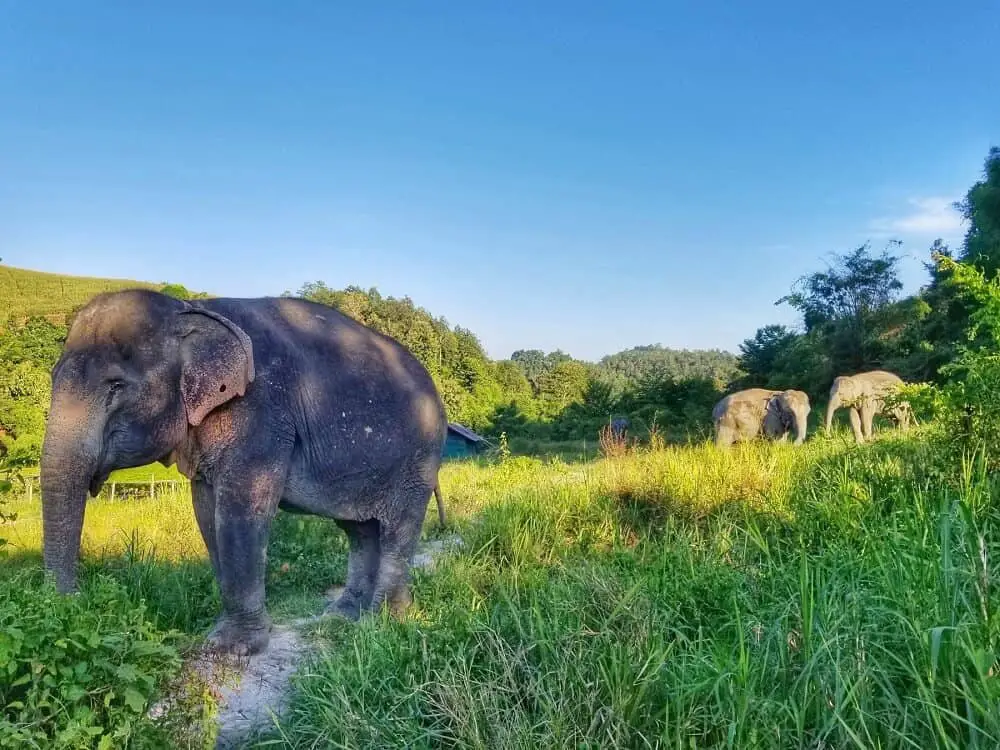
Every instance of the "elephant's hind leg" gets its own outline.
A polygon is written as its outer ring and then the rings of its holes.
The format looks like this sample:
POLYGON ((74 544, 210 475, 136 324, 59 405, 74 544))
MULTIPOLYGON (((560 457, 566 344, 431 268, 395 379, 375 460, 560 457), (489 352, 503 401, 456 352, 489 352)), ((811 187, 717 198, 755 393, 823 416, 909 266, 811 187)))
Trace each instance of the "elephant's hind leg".
POLYGON ((418 542, 427 505, 431 495, 431 486, 407 487, 408 498, 400 498, 399 508, 406 510, 395 522, 384 522, 380 524, 380 560, 370 609, 377 611, 387 603, 392 612, 398 614, 412 602, 409 587, 409 563, 418 542))
POLYGON ((879 411, 878 405, 870 403, 866 403, 862 406, 861 413, 862 425, 864 432, 865 439, 870 442, 873 438, 873 423, 875 414, 879 411))
POLYGON ((326 609, 327 611, 354 620, 359 619, 361 611, 369 608, 374 593, 375 581, 379 566, 380 553, 379 522, 373 519, 362 522, 337 519, 335 522, 342 528, 348 537, 349 549, 347 577, 342 595, 326 609))

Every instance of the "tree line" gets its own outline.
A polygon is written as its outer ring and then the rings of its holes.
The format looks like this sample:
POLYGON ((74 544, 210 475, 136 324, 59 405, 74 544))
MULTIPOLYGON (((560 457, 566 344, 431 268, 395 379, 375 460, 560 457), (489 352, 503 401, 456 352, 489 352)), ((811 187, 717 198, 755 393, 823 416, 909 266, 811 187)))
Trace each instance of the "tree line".
MULTIPOLYGON (((937 240, 929 250, 927 283, 914 295, 902 296, 897 242, 876 253, 868 243, 836 256, 826 268, 798 279, 776 304, 789 305, 799 313, 799 326, 764 325, 739 346, 739 352, 674 350, 657 345, 635 347, 590 363, 561 351, 517 350, 506 360, 490 361, 474 333, 416 306, 409 297, 395 298, 353 286, 337 290, 320 281, 306 283, 293 294, 327 305, 399 340, 423 362, 437 385, 450 419, 487 434, 531 437, 540 440, 592 439, 611 420, 625 420, 634 436, 657 430, 668 439, 700 438, 708 434, 712 405, 727 392, 753 386, 804 389, 815 404, 822 403, 835 376, 877 368, 891 369, 908 381, 942 385, 967 377, 970 352, 1000 351, 1000 337, 995 337, 992 285, 1000 268, 1000 149, 990 149, 982 175, 956 206, 968 228, 957 252, 937 240)), ((66 334, 66 327, 41 318, 8 322, 0 339, 0 451, 8 461, 29 464, 38 461, 49 394, 49 372, 66 334)), ((175 284, 162 289, 180 298, 207 297, 175 284)))

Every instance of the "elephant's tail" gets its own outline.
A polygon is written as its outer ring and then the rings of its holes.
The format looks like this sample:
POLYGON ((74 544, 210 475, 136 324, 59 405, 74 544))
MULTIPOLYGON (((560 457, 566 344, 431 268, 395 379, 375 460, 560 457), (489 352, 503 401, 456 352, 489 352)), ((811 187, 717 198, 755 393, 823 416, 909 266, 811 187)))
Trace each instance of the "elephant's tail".
POLYGON ((440 488, 440 483, 436 481, 433 491, 437 505, 440 526, 443 527, 446 525, 446 515, 444 507, 442 494, 440 488))

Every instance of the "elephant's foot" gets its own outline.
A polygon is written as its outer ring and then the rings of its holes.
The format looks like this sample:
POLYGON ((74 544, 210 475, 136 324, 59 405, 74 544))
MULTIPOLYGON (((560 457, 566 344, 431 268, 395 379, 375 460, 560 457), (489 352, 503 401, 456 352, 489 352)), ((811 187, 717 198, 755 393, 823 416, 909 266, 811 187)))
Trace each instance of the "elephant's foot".
POLYGON ((325 609, 325 614, 332 615, 346 619, 352 622, 356 622, 360 619, 362 610, 362 595, 358 592, 351 592, 346 588, 341 595, 334 601, 327 605, 325 609))
MULTIPOLYGON (((341 617, 353 622, 359 621, 364 614, 382 608, 364 604, 365 597, 359 593, 350 594, 346 589, 343 594, 325 608, 325 614, 341 617)), ((382 605, 386 607, 393 616, 401 616, 412 603, 412 597, 408 586, 399 586, 390 597, 384 599, 382 605)))
POLYGON ((218 652, 240 657, 247 657, 263 651, 269 643, 271 626, 270 618, 266 613, 252 622, 243 621, 239 622, 225 615, 221 617, 207 637, 206 641, 209 649, 218 652))
POLYGON ((391 613, 397 617, 402 616, 412 603, 412 596, 408 585, 399 585, 387 600, 387 604, 391 613))

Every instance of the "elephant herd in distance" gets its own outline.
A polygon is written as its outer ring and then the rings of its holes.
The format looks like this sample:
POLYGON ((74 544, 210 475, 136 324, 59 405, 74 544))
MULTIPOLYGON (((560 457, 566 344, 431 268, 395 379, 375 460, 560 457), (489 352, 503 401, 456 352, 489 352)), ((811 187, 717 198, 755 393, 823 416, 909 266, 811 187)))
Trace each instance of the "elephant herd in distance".
MULTIPOLYGON (((775 390, 759 388, 750 388, 727 395, 716 404, 713 410, 713 421, 716 447, 727 448, 734 443, 761 438, 777 441, 785 441, 791 432, 795 432, 794 445, 801 445, 806 437, 808 416, 811 408, 808 395, 799 389, 775 390)), ((878 414, 890 415, 901 429, 906 430, 915 419, 906 403, 892 404, 885 398, 905 384, 897 374, 883 370, 874 370, 851 375, 845 375, 835 378, 831 387, 825 418, 825 433, 829 435, 836 410, 847 408, 852 429, 856 443, 860 444, 872 439, 873 418, 878 414)))

